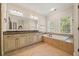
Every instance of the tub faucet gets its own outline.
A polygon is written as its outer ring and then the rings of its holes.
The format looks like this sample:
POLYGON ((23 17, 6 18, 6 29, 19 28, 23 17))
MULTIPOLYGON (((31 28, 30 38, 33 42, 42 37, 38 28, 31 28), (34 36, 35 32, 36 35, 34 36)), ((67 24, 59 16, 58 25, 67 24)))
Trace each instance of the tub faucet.
POLYGON ((49 37, 52 37, 52 34, 50 32, 49 37))

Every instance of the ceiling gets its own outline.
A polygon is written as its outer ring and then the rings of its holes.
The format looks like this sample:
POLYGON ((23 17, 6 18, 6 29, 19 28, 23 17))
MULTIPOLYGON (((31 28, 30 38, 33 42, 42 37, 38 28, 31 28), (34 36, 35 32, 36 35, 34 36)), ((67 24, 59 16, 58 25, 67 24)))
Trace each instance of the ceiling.
POLYGON ((64 8, 74 5, 71 3, 20 3, 19 5, 25 8, 27 8, 27 7, 43 15, 47 15, 50 11, 51 8, 56 8, 54 9, 58 10, 62 8, 64 8))

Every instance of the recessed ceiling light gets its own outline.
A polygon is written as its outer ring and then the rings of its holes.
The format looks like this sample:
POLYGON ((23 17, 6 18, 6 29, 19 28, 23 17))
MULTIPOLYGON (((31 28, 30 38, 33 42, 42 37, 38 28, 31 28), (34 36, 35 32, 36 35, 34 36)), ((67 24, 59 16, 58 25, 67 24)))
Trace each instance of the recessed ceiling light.
POLYGON ((50 11, 55 11, 56 9, 55 8, 51 8, 50 11))

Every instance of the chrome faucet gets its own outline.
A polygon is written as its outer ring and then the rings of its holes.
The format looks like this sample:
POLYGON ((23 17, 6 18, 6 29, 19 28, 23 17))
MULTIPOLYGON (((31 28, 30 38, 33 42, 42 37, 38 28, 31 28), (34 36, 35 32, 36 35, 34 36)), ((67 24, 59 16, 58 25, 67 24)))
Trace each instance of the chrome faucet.
POLYGON ((52 34, 50 32, 49 37, 52 37, 52 34))

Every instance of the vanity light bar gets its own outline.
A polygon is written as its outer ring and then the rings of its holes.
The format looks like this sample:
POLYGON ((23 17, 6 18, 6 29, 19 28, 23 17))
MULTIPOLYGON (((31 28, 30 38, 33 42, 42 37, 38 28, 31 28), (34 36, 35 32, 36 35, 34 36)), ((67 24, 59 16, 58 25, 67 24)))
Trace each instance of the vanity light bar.
POLYGON ((9 10, 9 13, 13 15, 22 16, 23 16, 23 13, 20 12, 15 10, 9 10))
POLYGON ((36 20, 38 20, 38 16, 35 16, 31 15, 30 18, 36 20))

